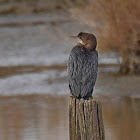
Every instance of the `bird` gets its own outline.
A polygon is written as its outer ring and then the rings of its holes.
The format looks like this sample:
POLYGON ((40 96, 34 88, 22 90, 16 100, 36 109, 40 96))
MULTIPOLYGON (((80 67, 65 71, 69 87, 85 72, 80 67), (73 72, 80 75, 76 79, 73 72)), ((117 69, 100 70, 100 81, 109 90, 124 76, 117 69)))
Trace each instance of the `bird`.
POLYGON ((70 36, 77 39, 78 37, 79 43, 74 46, 71 51, 69 56, 67 65, 68 77, 70 93, 76 98, 79 99, 89 100, 88 99, 92 98, 93 89, 97 78, 98 68, 98 53, 96 49, 97 45, 97 41, 96 36, 90 33, 81 32, 76 36, 70 36))

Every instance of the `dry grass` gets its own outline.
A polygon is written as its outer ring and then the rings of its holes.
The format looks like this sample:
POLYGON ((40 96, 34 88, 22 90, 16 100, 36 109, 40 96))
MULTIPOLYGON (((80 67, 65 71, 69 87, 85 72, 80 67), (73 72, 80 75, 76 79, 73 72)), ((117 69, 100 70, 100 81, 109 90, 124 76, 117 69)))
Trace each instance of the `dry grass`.
POLYGON ((108 26, 105 26, 104 33, 100 34, 99 35, 100 38, 99 43, 99 47, 100 45, 102 50, 112 50, 114 49, 119 51, 121 56, 122 56, 122 67, 121 71, 127 72, 129 71, 134 72, 135 66, 135 62, 134 58, 138 55, 136 53, 140 51, 140 47, 138 43, 140 31, 140 7, 139 9, 140 1, 138 0, 122 0, 124 1, 118 0, 93 0, 91 7, 90 5, 91 12, 95 13, 96 17, 108 26))
MULTIPOLYGON (((124 70, 125 73, 132 71, 129 69, 133 69, 132 72, 135 68, 135 57, 140 57, 140 7, 139 9, 140 1, 138 0, 93 0, 85 7, 87 8, 81 10, 84 11, 81 15, 83 16, 80 18, 80 16, 77 18, 81 19, 82 19, 82 22, 86 22, 89 24, 95 24, 96 26, 96 31, 95 35, 97 35, 98 39, 98 46, 100 51, 110 51, 115 50, 119 52, 122 58, 122 66, 124 70)), ((90 0, 86 0, 88 1, 87 4, 90 0)), ((78 15, 81 13, 80 11, 78 15)))
POLYGON ((140 21, 140 9, 138 5, 140 5, 140 1, 138 0, 122 0, 124 1, 118 0, 94 0, 91 6, 90 5, 91 12, 93 12, 97 17, 99 19, 108 26, 104 26, 106 27, 104 34, 100 34, 101 39, 100 39, 99 43, 104 47, 101 49, 117 49, 120 51, 134 47, 135 47, 135 41, 136 41, 138 36, 136 35, 139 33, 140 21))

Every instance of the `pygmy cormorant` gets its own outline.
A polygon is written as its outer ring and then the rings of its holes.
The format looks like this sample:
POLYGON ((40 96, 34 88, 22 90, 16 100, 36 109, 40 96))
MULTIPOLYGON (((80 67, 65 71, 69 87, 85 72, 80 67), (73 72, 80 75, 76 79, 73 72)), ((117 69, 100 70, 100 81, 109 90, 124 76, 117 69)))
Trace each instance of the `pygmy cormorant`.
POLYGON ((96 50, 97 42, 96 38, 93 34, 81 32, 76 36, 71 36, 78 38, 80 41, 72 50, 69 57, 68 64, 68 76, 70 92, 73 96, 79 99, 83 98, 84 99, 89 99, 89 97, 92 97, 92 94, 94 86, 96 81, 98 68, 98 53, 96 50))

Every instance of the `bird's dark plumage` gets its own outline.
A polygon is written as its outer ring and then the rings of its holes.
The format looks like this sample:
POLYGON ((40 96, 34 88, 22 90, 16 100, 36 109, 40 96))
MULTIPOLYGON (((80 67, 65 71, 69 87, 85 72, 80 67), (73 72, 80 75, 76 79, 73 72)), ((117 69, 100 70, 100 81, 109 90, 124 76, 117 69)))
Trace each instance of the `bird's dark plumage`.
MULTIPOLYGON (((68 74, 69 86, 71 94, 76 97, 80 99, 81 98, 87 99, 92 96, 93 88, 95 84, 97 76, 98 66, 98 52, 94 49, 96 48, 94 45, 96 44, 93 41, 92 44, 94 46, 89 46, 92 48, 93 47, 93 49, 86 48, 86 45, 83 45, 78 43, 72 50, 69 57, 68 64, 68 74)), ((86 40, 80 39, 84 42, 82 43, 86 43, 86 40)), ((92 34, 87 34, 87 33, 85 34, 90 35, 92 34)), ((89 43, 88 45, 90 45, 89 43)))

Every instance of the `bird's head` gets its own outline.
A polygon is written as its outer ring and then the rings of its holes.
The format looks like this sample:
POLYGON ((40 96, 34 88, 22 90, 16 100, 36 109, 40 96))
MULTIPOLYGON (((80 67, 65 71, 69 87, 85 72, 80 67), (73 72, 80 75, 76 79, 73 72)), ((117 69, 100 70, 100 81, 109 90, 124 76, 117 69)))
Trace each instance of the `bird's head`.
POLYGON ((76 36, 70 36, 72 37, 76 38, 75 37, 79 39, 79 43, 76 45, 84 47, 89 50, 92 51, 96 49, 97 43, 96 37, 92 34, 83 32, 81 32, 76 36))

